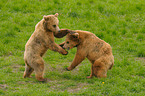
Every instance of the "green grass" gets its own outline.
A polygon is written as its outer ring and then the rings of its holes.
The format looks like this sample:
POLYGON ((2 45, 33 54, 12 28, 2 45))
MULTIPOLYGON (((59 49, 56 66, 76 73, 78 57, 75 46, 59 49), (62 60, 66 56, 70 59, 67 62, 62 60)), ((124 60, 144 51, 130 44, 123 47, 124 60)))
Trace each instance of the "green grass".
MULTIPOLYGON (((145 93, 145 0, 76 0, 78 1, 72 0, 0 0, 0 66, 0 95, 7 96, 48 96, 64 96, 73 95, 88 96, 86 95, 93 96, 143 96, 145 93), (41 83, 36 80, 34 73, 32 74, 33 78, 22 79, 25 68, 23 57, 24 51, 24 47, 27 41, 31 35, 34 31, 35 25, 42 19, 43 15, 56 14, 54 13, 59 13, 59 28, 66 28, 74 30, 84 30, 89 31, 95 34, 102 39, 109 43, 112 47, 113 52, 115 59, 115 64, 112 69, 113 70, 108 71, 108 77, 100 79, 96 78, 90 79, 86 79, 86 76, 90 74, 91 64, 86 58, 78 67, 71 71, 65 71, 65 68, 70 65, 76 53, 76 49, 70 50, 68 55, 64 56, 56 52, 48 50, 44 57, 45 63, 45 77, 49 79, 47 83, 41 83)), ((66 39, 64 38, 60 39, 55 39, 56 43, 61 43, 66 39)))

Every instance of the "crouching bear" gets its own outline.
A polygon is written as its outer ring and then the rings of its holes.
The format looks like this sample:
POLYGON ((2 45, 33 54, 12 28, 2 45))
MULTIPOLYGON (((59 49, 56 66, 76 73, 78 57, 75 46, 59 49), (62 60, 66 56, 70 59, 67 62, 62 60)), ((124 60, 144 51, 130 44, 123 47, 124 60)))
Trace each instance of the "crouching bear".
POLYGON ((25 46, 24 58, 25 64, 25 69, 23 77, 25 78, 30 76, 33 71, 35 71, 35 76, 38 81, 44 81, 48 80, 43 77, 44 69, 44 62, 42 58, 42 57, 47 50, 49 49, 53 51, 56 51, 64 55, 66 55, 68 52, 64 50, 64 49, 54 42, 54 36, 60 38, 67 34, 65 33, 68 31, 62 30, 61 32, 58 26, 58 22, 59 22, 57 17, 58 15, 58 13, 54 14, 56 15, 50 15, 44 16, 42 20, 36 24, 35 29, 34 33, 33 33, 28 41, 25 46))
POLYGON ((68 70, 72 70, 73 69, 85 59, 86 56, 92 64, 91 69, 91 74, 86 78, 92 78, 90 77, 95 76, 99 78, 105 77, 103 78, 107 77, 107 73, 108 69, 111 69, 114 63, 114 57, 112 53, 112 49, 110 45, 104 41, 100 39, 92 33, 86 31, 82 31, 78 30, 74 31, 68 30, 69 31, 67 35, 66 34, 66 39, 64 43, 63 43, 59 45, 64 47, 62 48, 68 49, 68 50, 74 47, 77 47, 77 51, 74 59, 70 66, 66 69, 68 70))

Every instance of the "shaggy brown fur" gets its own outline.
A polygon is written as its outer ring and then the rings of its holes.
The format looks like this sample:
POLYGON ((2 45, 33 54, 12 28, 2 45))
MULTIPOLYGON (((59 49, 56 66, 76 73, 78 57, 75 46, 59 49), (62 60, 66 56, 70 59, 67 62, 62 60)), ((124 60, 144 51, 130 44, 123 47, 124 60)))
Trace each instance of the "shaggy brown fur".
POLYGON ((68 31, 62 30, 60 31, 58 26, 58 22, 59 22, 57 17, 58 15, 58 13, 54 14, 56 15, 50 15, 44 16, 42 20, 35 26, 35 30, 28 41, 25 46, 24 58, 25 64, 25 71, 23 77, 25 78, 30 76, 33 71, 35 71, 35 76, 38 81, 47 81, 45 80, 47 79, 43 78, 44 68, 44 62, 42 58, 42 57, 47 50, 49 49, 53 51, 56 51, 64 55, 66 55, 68 52, 64 50, 64 49, 54 42, 54 36, 60 38, 67 34, 66 33, 68 31), (63 33, 64 31, 65 33, 63 33))
POLYGON ((108 76, 107 75, 108 68, 109 69, 111 69, 114 63, 114 57, 112 53, 112 49, 110 45, 104 41, 100 39, 92 33, 86 31, 82 31, 78 30, 74 31, 69 30, 67 31, 71 32, 66 35, 66 39, 64 43, 63 43, 59 45, 64 47, 64 48, 69 50, 70 49, 74 47, 77 47, 77 51, 74 59, 70 66, 66 69, 68 70, 72 70, 73 69, 85 59, 86 56, 92 64, 91 70, 91 74, 86 78, 92 78, 90 77, 95 76, 99 78, 108 76))

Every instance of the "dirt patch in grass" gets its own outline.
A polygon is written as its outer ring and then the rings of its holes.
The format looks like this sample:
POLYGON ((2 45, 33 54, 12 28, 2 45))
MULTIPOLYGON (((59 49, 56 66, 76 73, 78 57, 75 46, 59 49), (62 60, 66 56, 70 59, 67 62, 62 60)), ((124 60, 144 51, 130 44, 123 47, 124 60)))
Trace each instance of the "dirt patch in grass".
POLYGON ((17 72, 21 70, 18 69, 23 66, 22 65, 16 64, 14 64, 13 66, 12 64, 13 72, 17 72))
POLYGON ((6 89, 7 87, 7 85, 5 84, 0 84, 0 89, 6 89))
POLYGON ((143 65, 145 66, 145 57, 136 57, 135 60, 143 61, 143 65))
POLYGON ((145 57, 137 57, 136 60, 145 60, 145 57))
POLYGON ((73 93, 77 92, 83 89, 87 89, 87 85, 89 85, 85 83, 82 83, 78 84, 78 85, 73 87, 69 87, 67 90, 69 91, 67 92, 73 93))
MULTIPOLYGON (((79 91, 83 89, 87 89, 89 84, 85 83, 77 83, 79 84, 75 83, 77 84, 72 84, 72 85, 67 83, 65 83, 69 81, 67 79, 66 82, 63 80, 64 81, 58 80, 60 81, 56 80, 49 80, 50 85, 50 89, 60 91, 64 92, 62 91, 67 90, 67 92, 72 93, 78 92, 79 91)), ((70 80, 70 82, 71 82, 71 81, 70 80)))
MULTIPOLYGON (((31 78, 33 79, 29 81, 30 80, 24 81, 20 81, 16 83, 21 85, 24 84, 22 85, 29 84, 37 84, 42 82, 34 81, 32 80, 34 79, 36 78, 31 78)), ((28 78, 23 78, 26 79, 28 78)))
MULTIPOLYGON (((144 79, 144 76, 142 76, 136 75, 138 76, 143 79, 144 79)), ((131 76, 135 78, 137 76, 133 75, 131 76)))

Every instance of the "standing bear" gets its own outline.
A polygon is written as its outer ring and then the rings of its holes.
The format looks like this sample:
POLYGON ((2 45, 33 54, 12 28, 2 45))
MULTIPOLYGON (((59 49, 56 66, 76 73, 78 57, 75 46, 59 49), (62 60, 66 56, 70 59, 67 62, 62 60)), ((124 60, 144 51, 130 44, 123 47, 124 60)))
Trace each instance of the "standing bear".
POLYGON ((67 34, 67 30, 60 30, 58 26, 59 21, 58 20, 57 15, 58 17, 58 13, 54 14, 56 15, 48 15, 43 17, 43 18, 40 22, 39 21, 35 27, 35 31, 34 32, 29 39, 25 46, 24 58, 25 64, 25 69, 23 77, 25 78, 30 76, 33 71, 35 71, 35 76, 38 81, 45 81, 48 79, 43 78, 44 68, 44 62, 42 58, 42 57, 47 50, 49 49, 53 51, 56 51, 64 55, 65 55, 69 52, 66 51, 61 47, 57 44, 56 44, 54 40, 54 36, 58 38, 60 38, 67 34))
POLYGON ((67 35, 66 34, 66 39, 64 43, 63 43, 59 45, 64 47, 62 48, 68 49, 68 50, 74 47, 77 47, 77 51, 74 59, 70 66, 66 69, 68 70, 72 70, 73 69, 79 64, 87 57, 92 64, 91 70, 91 74, 86 78, 92 78, 90 77, 95 76, 99 78, 103 77, 107 77, 107 73, 108 69, 111 69, 114 63, 114 57, 112 53, 112 49, 110 45, 104 41, 98 38, 95 34, 85 31, 75 30, 77 31, 67 30, 69 31, 67 35))

